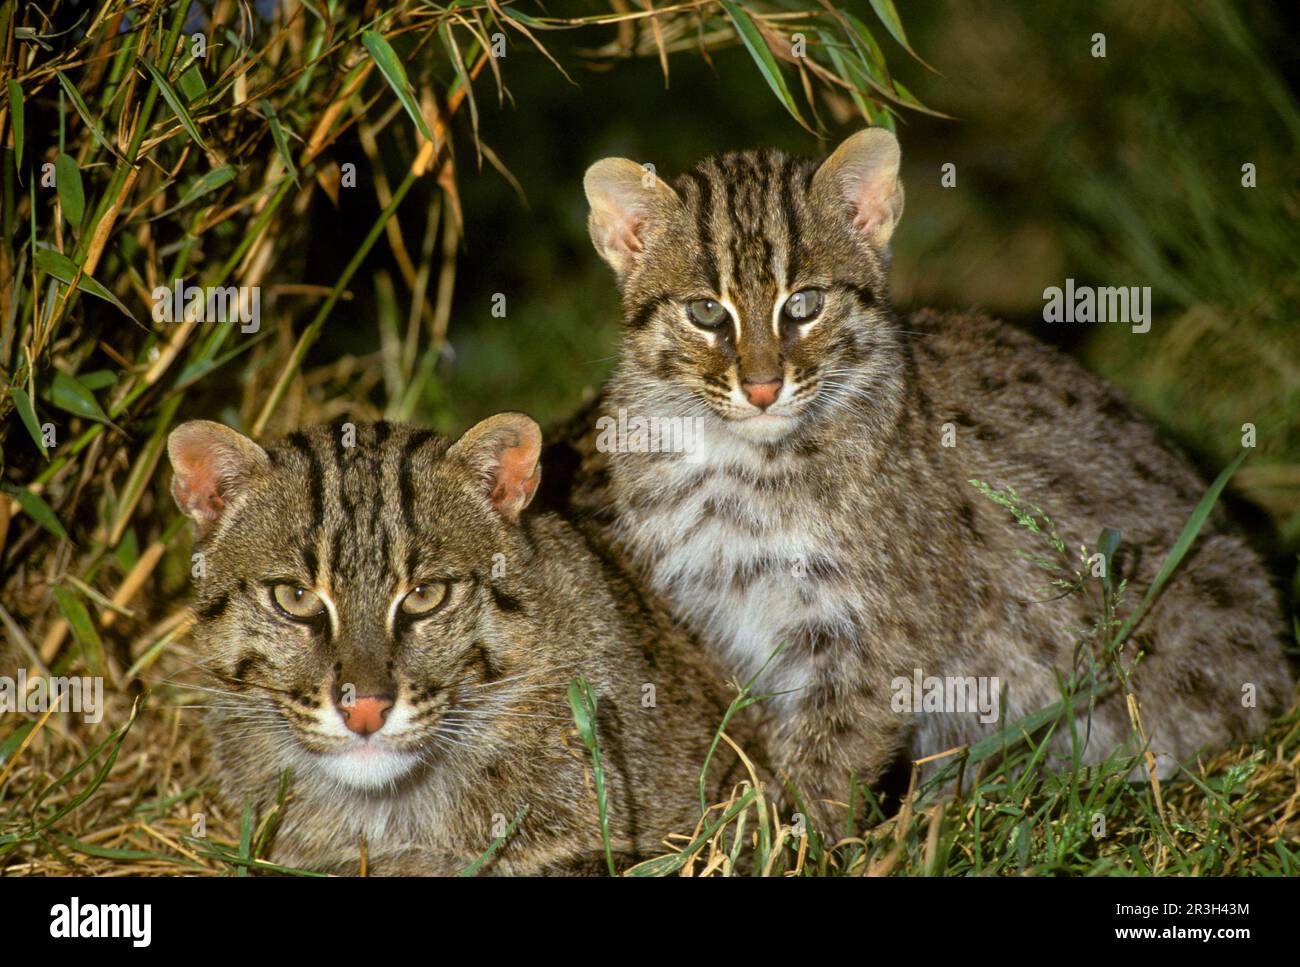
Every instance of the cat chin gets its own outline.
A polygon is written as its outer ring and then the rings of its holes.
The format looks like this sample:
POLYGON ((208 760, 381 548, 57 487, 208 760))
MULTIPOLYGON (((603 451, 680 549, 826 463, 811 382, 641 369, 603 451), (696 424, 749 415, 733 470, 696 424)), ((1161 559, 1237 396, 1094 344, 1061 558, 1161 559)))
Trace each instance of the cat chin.
POLYGON ((415 768, 420 760, 419 755, 384 748, 373 742, 364 742, 341 752, 319 754, 314 757, 314 764, 320 772, 350 788, 370 790, 391 786, 415 768))
POLYGON ((756 443, 770 443, 781 439, 789 434, 798 425, 795 417, 766 413, 743 419, 728 421, 727 425, 732 432, 743 439, 756 443))

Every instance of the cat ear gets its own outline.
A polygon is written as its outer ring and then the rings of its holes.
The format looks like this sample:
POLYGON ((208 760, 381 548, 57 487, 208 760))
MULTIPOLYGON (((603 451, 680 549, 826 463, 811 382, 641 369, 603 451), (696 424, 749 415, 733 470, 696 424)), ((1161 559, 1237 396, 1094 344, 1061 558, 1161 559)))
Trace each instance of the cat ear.
POLYGON ((596 250, 614 269, 621 280, 629 271, 635 258, 646 248, 649 240, 681 203, 673 189, 656 176, 651 166, 643 166, 625 158, 608 158, 597 162, 588 169, 584 178, 584 190, 590 206, 589 229, 596 250))
POLYGON ((848 204, 854 225, 874 247, 882 247, 887 244, 903 212, 904 194, 899 176, 900 150, 896 137, 884 128, 868 128, 849 137, 822 164, 814 176, 812 189, 836 205, 848 204))
POLYGON ((494 415, 470 428, 448 451, 448 457, 461 460, 475 476, 478 489, 507 520, 514 521, 534 497, 541 479, 540 457, 542 444, 541 429, 534 420, 523 413, 507 412, 494 415))
POLYGON ((168 454, 175 473, 170 490, 180 509, 196 522, 201 537, 206 536, 218 521, 229 503, 257 472, 269 466, 269 458, 261 447, 235 430, 211 421, 197 420, 184 423, 171 432, 168 439, 168 454))

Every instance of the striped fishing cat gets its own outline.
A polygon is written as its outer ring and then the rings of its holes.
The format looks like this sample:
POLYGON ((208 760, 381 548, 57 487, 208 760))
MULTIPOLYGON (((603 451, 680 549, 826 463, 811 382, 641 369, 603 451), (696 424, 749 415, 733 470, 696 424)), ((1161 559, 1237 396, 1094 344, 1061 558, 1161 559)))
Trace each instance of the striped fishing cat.
MULTIPOLYGON (((775 761, 826 817, 850 796, 851 775, 872 783, 906 762, 964 745, 1061 698, 1056 676, 1074 668, 1076 644, 1097 618, 1086 594, 1043 595, 1044 573, 1021 556, 1032 536, 970 482, 1016 490, 1055 519, 1071 558, 1109 526, 1122 532, 1110 578, 1130 608, 1147 589, 1205 488, 1195 472, 1110 386, 1026 333, 978 314, 917 313, 901 321, 888 300, 889 241, 904 208, 898 141, 883 129, 854 134, 821 163, 765 149, 710 158, 668 185, 648 167, 620 157, 598 161, 585 175, 590 235, 618 278, 626 319, 622 356, 603 394, 543 458, 560 494, 709 648, 744 676, 757 671, 784 644, 760 681, 774 693, 769 734, 775 761), (989 708, 916 699, 930 681, 991 688, 989 708)), ((1277 596, 1261 560, 1217 511, 1124 649, 1132 686, 1158 770, 1166 776, 1205 745, 1237 740, 1260 728, 1291 699, 1292 679, 1281 650, 1285 629, 1277 596)), ((1078 729, 1084 760, 1093 763, 1129 742, 1133 732, 1124 696, 1112 692, 1078 729)), ((1064 728, 1053 748, 1068 754, 1071 739, 1064 728)))
MULTIPOLYGON (((622 862, 655 850, 668 833, 691 831, 700 815, 698 776, 728 703, 723 677, 685 637, 660 620, 619 572, 596 555, 572 527, 554 513, 526 510, 539 484, 540 429, 528 416, 508 412, 485 420, 453 443, 425 429, 385 423, 313 427, 264 448, 230 428, 204 420, 184 423, 169 436, 174 498, 196 524, 201 576, 196 590, 196 644, 214 681, 208 724, 223 792, 236 806, 250 800, 264 815, 275 803, 281 774, 291 769, 291 792, 270 858, 281 864, 337 872, 358 871, 363 847, 372 873, 449 874, 469 868, 522 812, 518 826, 482 870, 518 874, 591 872, 603 847, 590 755, 576 731, 566 696, 569 682, 580 673, 595 692, 612 848, 622 862)), ((720 797, 730 782, 719 765, 711 771, 709 795, 720 797)))

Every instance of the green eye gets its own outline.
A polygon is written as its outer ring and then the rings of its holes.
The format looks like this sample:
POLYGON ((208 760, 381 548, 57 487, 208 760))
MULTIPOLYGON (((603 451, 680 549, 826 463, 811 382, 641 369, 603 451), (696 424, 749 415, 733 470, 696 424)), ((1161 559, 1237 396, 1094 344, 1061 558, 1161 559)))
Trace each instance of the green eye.
POLYGON ((324 612, 324 606, 320 597, 314 592, 296 585, 286 584, 278 584, 273 589, 273 599, 280 610, 293 619, 305 621, 316 618, 324 612))
POLYGON ((403 598, 400 606, 402 611, 408 615, 419 616, 430 614, 435 610, 445 601, 449 589, 448 582, 444 581, 417 586, 403 598))
POLYGON ((687 306, 688 316, 695 325, 705 329, 716 329, 730 317, 725 307, 715 300, 709 299, 691 301, 687 306))
POLYGON ((808 288, 792 294, 786 301, 782 309, 783 318, 796 324, 807 323, 819 315, 824 305, 825 297, 823 290, 815 288, 808 288))

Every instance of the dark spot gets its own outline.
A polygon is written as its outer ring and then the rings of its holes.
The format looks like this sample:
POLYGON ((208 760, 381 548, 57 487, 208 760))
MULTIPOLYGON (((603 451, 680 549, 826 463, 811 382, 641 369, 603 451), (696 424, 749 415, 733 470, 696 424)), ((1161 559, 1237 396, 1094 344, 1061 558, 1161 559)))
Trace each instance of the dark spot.
POLYGON ((996 392, 1006 387, 1006 380, 1000 377, 990 376, 986 376, 981 379, 980 384, 983 389, 987 392, 996 392))
POLYGON ((1032 370, 1027 370, 1020 373, 1018 378, 1021 383, 1028 384, 1040 384, 1042 381, 1041 375, 1036 371, 1032 370))
POLYGON ((501 677, 501 671, 494 661, 485 645, 480 642, 473 646, 472 662, 478 667, 482 679, 486 682, 493 682, 501 677))
POLYGON ((1159 483, 1160 479, 1154 470, 1141 460, 1133 460, 1133 473, 1144 482, 1151 484, 1159 483))
POLYGON ((249 674, 263 663, 263 659, 255 653, 246 653, 239 658, 231 678, 236 684, 247 684, 249 674))
POLYGON ((984 539, 976 524, 975 511, 973 506, 969 501, 965 501, 958 507, 958 515, 973 541, 977 544, 983 545, 984 539))
POLYGON ((1080 399, 1072 390, 1066 390, 1062 398, 1066 406, 1072 408, 1078 405, 1080 399))
POLYGON ((222 616, 229 604, 230 599, 229 595, 223 593, 201 607, 198 612, 200 618, 205 621, 213 621, 222 616))
POLYGON ((490 590, 494 602, 501 611, 514 613, 522 610, 522 605, 517 599, 496 586, 492 586, 490 590))
POLYGON ((1108 419, 1120 422, 1131 422, 1137 419, 1137 415, 1129 405, 1114 397, 1109 397, 1100 406, 1100 413, 1108 419))
POLYGON ((1231 609, 1235 603, 1235 599, 1226 583, 1220 577, 1213 576, 1196 578, 1195 585, 1199 593, 1212 602, 1215 607, 1221 609, 1231 609))

